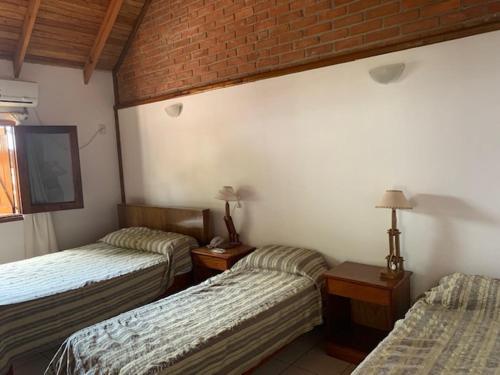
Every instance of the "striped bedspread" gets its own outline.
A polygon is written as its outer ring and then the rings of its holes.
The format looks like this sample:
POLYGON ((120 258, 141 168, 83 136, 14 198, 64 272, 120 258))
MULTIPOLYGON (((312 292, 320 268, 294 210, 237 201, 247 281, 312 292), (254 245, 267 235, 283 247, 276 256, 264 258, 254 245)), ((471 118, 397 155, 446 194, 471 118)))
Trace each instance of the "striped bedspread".
POLYGON ((118 316, 114 318, 84 329, 70 336, 57 353, 45 374, 112 374, 129 375, 152 374, 205 374, 239 374, 255 366, 262 360, 297 337, 321 323, 321 298, 319 290, 314 281, 307 277, 275 270, 242 268, 229 270, 201 284, 169 297, 118 316))
POLYGON ((0 375, 5 374, 16 357, 30 352, 44 346, 60 343, 71 334, 77 330, 155 300, 173 280, 175 273, 190 271, 191 265, 188 248, 187 253, 159 254, 150 252, 119 248, 100 242, 95 244, 17 262, 0 265, 0 375))
POLYGON ((456 273, 442 279, 439 286, 431 290, 411 308, 404 319, 396 323, 396 327, 360 365, 353 374, 385 374, 389 375, 434 374, 482 374, 489 375, 500 374, 500 281, 480 276, 470 276, 456 273))

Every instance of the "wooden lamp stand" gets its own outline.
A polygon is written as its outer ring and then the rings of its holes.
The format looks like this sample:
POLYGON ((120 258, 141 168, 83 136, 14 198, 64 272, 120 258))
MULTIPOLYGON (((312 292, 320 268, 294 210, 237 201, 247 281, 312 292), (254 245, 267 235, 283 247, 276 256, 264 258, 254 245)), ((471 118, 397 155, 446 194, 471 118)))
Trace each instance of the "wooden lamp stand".
POLYGON ((380 275, 382 279, 399 279, 403 277, 405 273, 403 264, 404 260, 401 256, 400 249, 400 242, 399 237, 401 233, 397 228, 397 218, 396 209, 411 209, 412 207, 411 203, 407 200, 404 194, 401 190, 386 190, 381 200, 376 207, 379 208, 389 208, 392 212, 392 222, 391 228, 387 231, 389 238, 389 254, 386 258, 386 268, 382 271, 380 275))
POLYGON ((240 245, 241 245, 241 243, 239 239, 239 236, 235 228, 232 218, 230 214, 230 206, 228 201, 226 201, 225 208, 225 213, 224 220, 228 231, 229 237, 229 247, 234 247, 240 245))
POLYGON ((386 256, 387 265, 386 269, 381 272, 381 279, 398 279, 404 277, 404 268, 403 264, 404 260, 400 253, 400 245, 399 236, 401 233, 397 228, 397 220, 396 209, 392 208, 392 224, 391 228, 387 231, 389 238, 389 255, 386 256))
POLYGON ((232 248, 241 245, 238 234, 235 228, 231 215, 229 202, 239 202, 239 197, 232 186, 225 186, 217 193, 216 199, 220 200, 225 201, 225 213, 224 220, 228 231, 229 237, 229 244, 224 248, 232 248))

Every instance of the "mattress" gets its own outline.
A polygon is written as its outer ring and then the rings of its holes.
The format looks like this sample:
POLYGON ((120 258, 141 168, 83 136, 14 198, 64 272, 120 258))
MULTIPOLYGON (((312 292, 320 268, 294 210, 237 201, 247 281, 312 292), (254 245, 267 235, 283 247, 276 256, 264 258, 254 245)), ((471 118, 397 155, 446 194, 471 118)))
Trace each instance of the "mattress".
POLYGON ((443 278, 438 286, 430 291, 411 308, 404 319, 397 322, 395 328, 359 366, 353 373, 357 375, 368 374, 406 375, 421 374, 483 374, 487 375, 500 374, 500 281, 480 276, 471 276, 457 273, 443 278))
POLYGON ((0 265, 0 374, 6 373, 15 358, 48 345, 58 344, 77 330, 152 301, 159 297, 172 282, 176 275, 187 272, 191 269, 190 248, 184 247, 172 253, 164 254, 116 247, 103 242, 17 262, 0 265))
POLYGON ((297 337, 321 323, 321 295, 318 287, 312 279, 300 275, 268 269, 248 269, 236 267, 201 284, 169 297, 120 315, 114 318, 84 329, 70 336, 58 351, 47 370, 46 374, 118 374, 122 375, 157 374, 239 374, 257 365, 264 359, 297 337))

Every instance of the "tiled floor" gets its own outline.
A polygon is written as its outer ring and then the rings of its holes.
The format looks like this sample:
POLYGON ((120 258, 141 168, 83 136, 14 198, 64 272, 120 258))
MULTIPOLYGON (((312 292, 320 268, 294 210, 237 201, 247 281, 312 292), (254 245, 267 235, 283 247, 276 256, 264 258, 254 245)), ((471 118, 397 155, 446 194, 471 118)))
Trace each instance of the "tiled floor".
POLYGON ((325 341, 322 326, 300 337, 279 352, 255 371, 253 375, 276 375, 280 374, 291 375, 344 375, 349 374, 354 370, 355 366, 327 355, 324 350, 325 341))
MULTIPOLYGON (((323 346, 325 342, 321 327, 316 329, 300 337, 279 352, 255 371, 254 375, 334 375, 344 375, 349 374, 354 370, 355 366, 343 361, 336 359, 325 354, 323 346)), ((21 360, 15 364, 15 375, 42 375, 49 362, 57 348, 54 348, 29 357, 21 360)))

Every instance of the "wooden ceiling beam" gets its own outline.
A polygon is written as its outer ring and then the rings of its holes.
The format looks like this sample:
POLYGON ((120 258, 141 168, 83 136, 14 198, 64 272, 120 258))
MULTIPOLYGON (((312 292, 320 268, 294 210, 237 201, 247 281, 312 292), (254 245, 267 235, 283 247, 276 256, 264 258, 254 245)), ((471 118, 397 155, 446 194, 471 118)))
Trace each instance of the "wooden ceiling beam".
POLYGON ((126 57, 131 46, 136 36, 144 18, 148 10, 152 0, 145 0, 144 4, 138 17, 137 18, 133 28, 119 57, 113 69, 114 74, 117 74, 126 57))
POLYGON ((14 58, 14 74, 17 79, 20 74, 21 70, 31 38, 33 30, 40 6, 42 0, 30 0, 25 17, 20 39, 18 45, 14 58))
POLYGON ((84 66, 84 80, 85 84, 88 84, 102 53, 103 49, 115 23, 121 8, 124 0, 111 0, 108 7, 106 14, 100 28, 99 32, 84 66))

